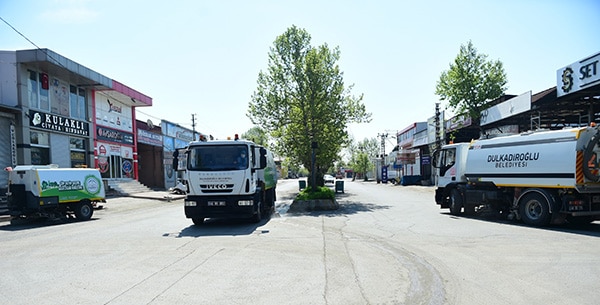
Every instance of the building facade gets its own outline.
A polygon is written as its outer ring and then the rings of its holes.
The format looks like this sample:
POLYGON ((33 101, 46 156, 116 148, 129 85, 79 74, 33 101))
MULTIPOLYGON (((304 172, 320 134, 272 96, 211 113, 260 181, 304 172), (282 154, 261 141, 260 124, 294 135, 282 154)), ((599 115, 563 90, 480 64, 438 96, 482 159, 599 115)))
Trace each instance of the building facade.
MULTIPOLYGON (((0 145, 0 166, 4 167, 29 164, 36 165, 56 164, 60 167, 86 167, 99 168, 105 179, 136 179, 135 107, 152 105, 151 98, 101 74, 47 49, 31 49, 33 50, 0 51, 0 143, 9 145, 0 145)), ((0 188, 5 188, 7 184, 7 174, 3 172, 0 176, 0 188)))

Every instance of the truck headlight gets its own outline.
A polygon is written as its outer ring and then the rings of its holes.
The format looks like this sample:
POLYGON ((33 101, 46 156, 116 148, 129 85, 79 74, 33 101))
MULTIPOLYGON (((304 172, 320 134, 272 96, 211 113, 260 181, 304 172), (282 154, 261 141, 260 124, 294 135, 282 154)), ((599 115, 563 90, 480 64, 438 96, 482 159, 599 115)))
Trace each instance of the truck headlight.
POLYGON ((238 205, 241 206, 252 206, 253 204, 253 200, 240 200, 239 202, 238 200, 238 205))
POLYGON ((195 206, 197 205, 196 202, 197 201, 184 201, 184 205, 187 206, 195 206))

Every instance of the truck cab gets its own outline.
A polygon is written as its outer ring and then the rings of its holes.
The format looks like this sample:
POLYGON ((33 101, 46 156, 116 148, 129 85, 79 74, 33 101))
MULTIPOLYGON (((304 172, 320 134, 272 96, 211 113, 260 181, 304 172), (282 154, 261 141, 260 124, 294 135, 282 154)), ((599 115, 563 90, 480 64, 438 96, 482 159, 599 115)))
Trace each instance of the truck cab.
POLYGON ((436 151, 434 154, 434 166, 436 169, 436 187, 444 187, 450 184, 457 183, 462 183, 466 182, 464 174, 468 150, 470 145, 469 143, 459 143, 457 144, 450 144, 445 146, 440 150, 436 151))
POLYGON ((259 223, 263 215, 268 216, 274 208, 275 200, 275 189, 277 181, 277 172, 272 153, 263 147, 250 141, 237 139, 235 140, 191 142, 185 150, 184 176, 187 183, 186 198, 184 204, 184 210, 187 218, 191 218, 195 225, 203 224, 205 218, 250 218, 259 223))

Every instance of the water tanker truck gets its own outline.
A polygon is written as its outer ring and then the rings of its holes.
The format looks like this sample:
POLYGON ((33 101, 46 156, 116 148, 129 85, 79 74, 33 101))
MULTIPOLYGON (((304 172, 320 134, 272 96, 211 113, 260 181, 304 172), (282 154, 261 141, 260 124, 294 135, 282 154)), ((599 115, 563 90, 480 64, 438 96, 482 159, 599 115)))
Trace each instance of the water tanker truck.
POLYGON ((436 170, 436 180, 435 201, 442 208, 448 208, 453 215, 468 214, 487 211, 503 217, 520 219, 528 225, 541 226, 566 222, 584 224, 600 219, 600 168, 598 160, 600 153, 600 130, 594 126, 564 129, 529 132, 516 135, 476 140, 469 143, 448 144, 435 152, 433 163, 436 170))
POLYGON ((275 162, 272 153, 265 148, 250 141, 238 139, 236 135, 235 140, 205 141, 196 141, 189 143, 185 150, 184 156, 180 156, 178 152, 174 153, 175 161, 179 170, 184 169, 184 179, 186 183, 184 206, 185 215, 192 220, 195 225, 201 225, 206 218, 248 218, 259 223, 263 217, 270 215, 274 209, 276 197, 277 171, 275 162))

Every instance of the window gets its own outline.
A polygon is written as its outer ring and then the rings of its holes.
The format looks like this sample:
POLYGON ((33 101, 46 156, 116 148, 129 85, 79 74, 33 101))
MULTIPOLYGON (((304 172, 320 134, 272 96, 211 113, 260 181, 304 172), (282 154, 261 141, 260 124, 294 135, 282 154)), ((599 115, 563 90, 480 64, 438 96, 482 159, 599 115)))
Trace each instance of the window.
POLYGON ((70 138, 70 153, 71 167, 78 168, 87 167, 87 164, 85 154, 85 140, 80 138, 70 138))
POLYGON ((70 86, 70 93, 69 97, 70 109, 70 116, 73 118, 84 120, 86 119, 86 111, 85 94, 85 90, 81 88, 74 86, 70 86))
POLYGON ((29 71, 28 93, 29 99, 29 107, 32 108, 39 108, 38 97, 38 81, 37 72, 33 71, 29 71))
POLYGON ((38 72, 29 70, 28 92, 29 100, 29 104, 30 108, 38 109, 48 111, 50 110, 49 85, 48 75, 44 73, 38 73, 38 72))
POLYGON ((45 165, 50 164, 49 143, 49 134, 47 133, 35 131, 30 131, 31 155, 31 165, 45 165))
POLYGON ((211 171, 234 170, 246 169, 248 166, 248 147, 244 145, 233 145, 221 146, 203 145, 194 147, 188 151, 188 170, 211 171))
POLYGON ((456 159, 456 148, 448 148, 450 149, 445 149, 440 152, 438 163, 436 161, 436 165, 439 167, 440 171, 440 176, 445 176, 446 172, 452 167, 454 166, 456 159))

